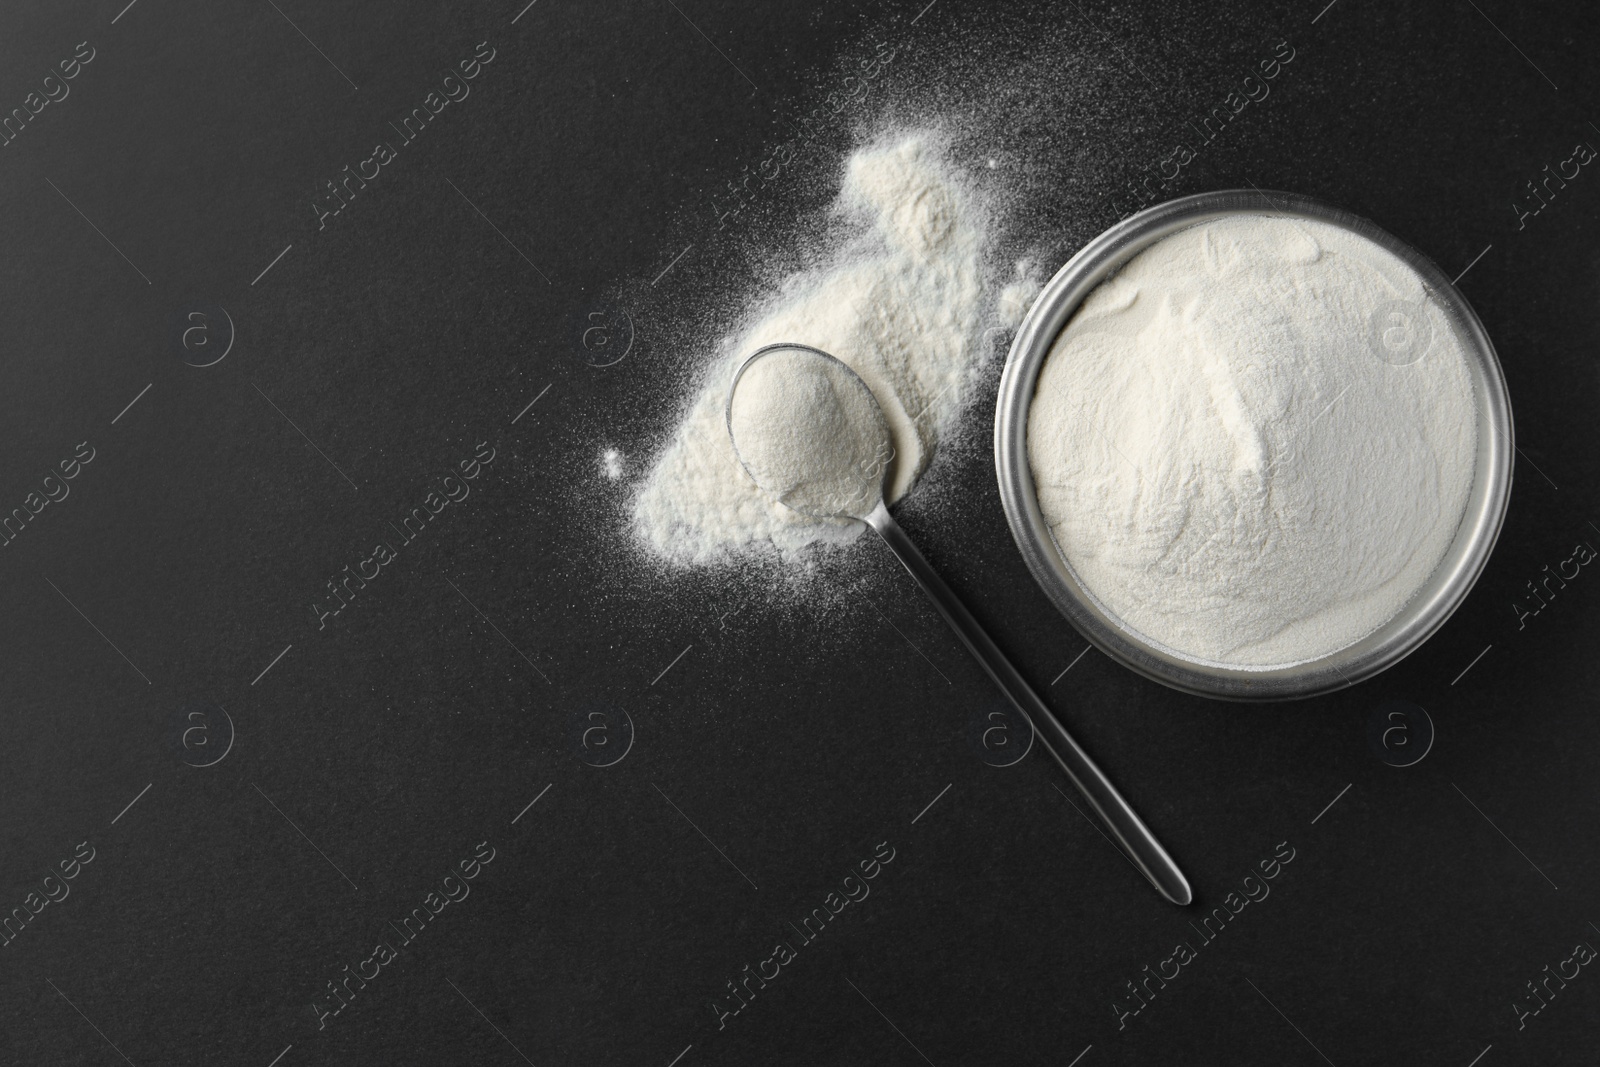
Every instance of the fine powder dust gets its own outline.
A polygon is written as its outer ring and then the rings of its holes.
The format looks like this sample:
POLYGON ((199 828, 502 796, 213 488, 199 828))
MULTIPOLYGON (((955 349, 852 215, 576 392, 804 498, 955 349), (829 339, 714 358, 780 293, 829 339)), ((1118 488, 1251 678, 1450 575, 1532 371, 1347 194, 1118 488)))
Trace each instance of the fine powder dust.
POLYGON ((818 348, 848 364, 869 386, 888 424, 894 457, 884 498, 891 503, 905 494, 925 469, 942 435, 950 431, 970 392, 984 300, 982 216, 931 136, 912 132, 866 147, 847 159, 838 206, 861 220, 860 234, 831 265, 793 278, 775 301, 724 342, 703 388, 657 461, 634 502, 634 525, 649 550, 680 563, 704 563, 765 546, 790 554, 814 542, 849 542, 863 531, 860 523, 807 518, 760 491, 736 459, 723 415, 732 372, 745 357, 764 345, 787 342, 818 348))
POLYGON ((1087 589, 1128 628, 1188 659, 1262 670, 1319 658, 1358 641, 1392 618, 1427 580, 1455 536, 1472 485, 1477 434, 1473 393, 1463 346, 1411 267, 1368 239, 1326 223, 1248 214, 1206 223, 1157 241, 1090 294, 1054 344, 1039 377, 1029 416, 1028 451, 1041 509, 1064 556, 1087 589))

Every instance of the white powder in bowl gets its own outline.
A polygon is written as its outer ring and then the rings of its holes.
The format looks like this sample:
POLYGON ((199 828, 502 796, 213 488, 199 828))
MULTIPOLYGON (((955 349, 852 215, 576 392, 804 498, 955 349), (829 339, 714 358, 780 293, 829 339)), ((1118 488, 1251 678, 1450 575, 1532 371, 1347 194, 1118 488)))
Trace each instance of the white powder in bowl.
POLYGON ((913 132, 867 147, 849 157, 839 205, 864 219, 864 233, 831 266, 793 278, 780 297, 746 328, 725 340, 702 390, 654 466, 634 503, 634 526, 650 551, 678 562, 701 563, 762 546, 790 553, 817 541, 846 542, 861 534, 862 524, 806 518, 761 492, 738 464, 723 416, 731 374, 742 360, 763 345, 786 342, 815 347, 847 363, 871 388, 889 426, 895 458, 885 496, 892 503, 911 488, 964 404, 971 384, 984 298, 981 217, 931 137, 913 132))
POLYGON ((1041 371, 1028 417, 1028 453, 1041 509, 1065 558, 1092 595, 1126 627, 1182 656, 1214 664, 1259 669, 1300 663, 1346 648, 1394 617, 1431 575, 1456 534, 1473 480, 1477 432, 1474 399, 1463 346, 1411 267, 1372 241, 1327 223, 1247 214, 1199 225, 1157 241, 1092 293, 1059 335, 1041 371))

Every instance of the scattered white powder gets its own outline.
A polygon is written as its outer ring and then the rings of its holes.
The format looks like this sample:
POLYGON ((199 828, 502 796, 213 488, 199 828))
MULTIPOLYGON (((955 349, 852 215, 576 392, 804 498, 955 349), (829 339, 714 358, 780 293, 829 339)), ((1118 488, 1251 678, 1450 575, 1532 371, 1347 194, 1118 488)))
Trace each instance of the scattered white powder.
POLYGON ((980 216, 931 136, 903 135, 856 152, 846 163, 839 206, 863 219, 862 234, 828 267, 796 276, 746 327, 723 341, 703 389, 660 456, 635 501, 634 523, 648 548, 680 562, 701 563, 763 546, 791 553, 816 541, 850 541, 864 529, 859 523, 809 519, 759 490, 736 460, 723 416, 731 373, 746 356, 768 343, 791 342, 819 348, 850 365, 872 390, 888 423, 895 455, 885 496, 892 503, 912 487, 968 397, 984 294, 980 216))
POLYGON ((1091 294, 1057 340, 1040 374, 1029 417, 1029 456, 1041 508, 1067 561, 1092 594, 1130 629, 1189 659, 1260 669, 1305 661, 1348 647, 1393 617, 1428 578, 1456 534, 1473 478, 1477 428, 1464 349, 1413 271, 1382 247, 1329 224, 1261 216, 1234 216, 1176 233, 1142 252, 1091 294))
POLYGON ((872 511, 880 500, 886 466, 892 457, 886 428, 875 400, 859 378, 838 362, 804 349, 782 349, 757 358, 740 376, 728 408, 728 423, 737 453, 756 483, 786 506, 810 515, 862 517, 872 511))
POLYGON ((1031 260, 1025 259, 1016 263, 1016 277, 1002 289, 998 299, 997 315, 1003 325, 1012 326, 1020 322, 1035 300, 1042 288, 1042 284, 1035 276, 1034 265, 1031 260))

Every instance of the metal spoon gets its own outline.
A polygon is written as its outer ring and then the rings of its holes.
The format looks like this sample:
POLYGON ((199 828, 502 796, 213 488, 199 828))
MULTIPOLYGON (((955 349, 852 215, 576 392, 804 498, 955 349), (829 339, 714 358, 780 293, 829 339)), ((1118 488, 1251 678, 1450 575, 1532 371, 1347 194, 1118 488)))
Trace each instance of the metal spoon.
POLYGON ((801 345, 779 344, 758 349, 737 368, 724 414, 737 458, 755 483, 794 511, 816 518, 858 520, 872 527, 920 585, 949 625, 1026 720, 1135 865, 1168 901, 1184 906, 1193 900, 1188 881, 1153 834, 983 629, 892 518, 884 502, 883 485, 894 452, 886 419, 869 387, 850 367, 824 352, 801 345), (824 414, 817 420, 796 419, 794 412, 801 402, 824 414), (801 468, 796 455, 821 456, 820 469, 801 468), (751 433, 756 426, 783 426, 783 433, 751 433), (848 447, 829 448, 843 441, 848 447))

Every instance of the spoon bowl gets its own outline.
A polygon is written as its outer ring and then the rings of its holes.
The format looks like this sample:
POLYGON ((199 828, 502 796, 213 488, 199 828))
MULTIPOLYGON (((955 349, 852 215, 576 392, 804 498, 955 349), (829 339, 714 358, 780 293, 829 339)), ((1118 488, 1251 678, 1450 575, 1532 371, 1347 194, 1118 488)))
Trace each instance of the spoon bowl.
POLYGON ((885 482, 895 453, 887 421, 870 387, 843 361, 817 349, 791 343, 763 347, 738 366, 725 404, 725 419, 738 460, 755 483, 790 509, 811 518, 862 521, 883 502, 885 482), (786 423, 784 433, 761 432, 786 423), (796 417, 803 411, 810 419, 796 417))

